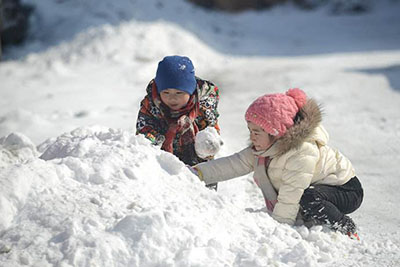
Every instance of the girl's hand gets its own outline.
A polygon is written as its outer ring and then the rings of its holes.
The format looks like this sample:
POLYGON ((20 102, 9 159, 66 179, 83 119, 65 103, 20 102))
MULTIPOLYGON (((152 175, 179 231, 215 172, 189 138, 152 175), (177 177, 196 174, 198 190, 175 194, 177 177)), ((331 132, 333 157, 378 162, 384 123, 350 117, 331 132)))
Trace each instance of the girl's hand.
POLYGON ((202 175, 200 171, 195 167, 189 166, 191 165, 186 165, 187 168, 194 174, 198 177, 200 181, 203 181, 202 175))
POLYGON ((197 176, 199 176, 198 170, 195 168, 189 165, 186 165, 186 166, 191 172, 197 176))

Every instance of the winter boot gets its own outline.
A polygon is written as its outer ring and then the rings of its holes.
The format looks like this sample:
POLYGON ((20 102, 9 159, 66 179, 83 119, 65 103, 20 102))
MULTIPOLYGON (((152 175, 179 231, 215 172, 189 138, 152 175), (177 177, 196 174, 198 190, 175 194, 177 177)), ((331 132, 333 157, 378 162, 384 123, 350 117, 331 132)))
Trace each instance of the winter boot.
POLYGON ((357 228, 354 222, 349 216, 345 215, 344 215, 342 219, 339 221, 333 224, 332 229, 334 229, 334 230, 347 235, 352 239, 360 241, 360 239, 357 233, 357 228))
POLYGON ((217 191, 218 183, 214 183, 210 184, 208 184, 205 186, 209 189, 217 191))

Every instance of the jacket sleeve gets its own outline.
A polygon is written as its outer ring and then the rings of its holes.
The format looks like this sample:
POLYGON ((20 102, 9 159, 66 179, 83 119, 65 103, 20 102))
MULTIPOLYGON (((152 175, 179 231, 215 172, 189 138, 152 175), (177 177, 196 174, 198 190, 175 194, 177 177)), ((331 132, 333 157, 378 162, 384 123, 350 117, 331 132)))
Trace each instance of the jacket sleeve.
POLYGON ((196 165, 195 167, 199 172, 200 178, 207 184, 209 184, 227 180, 247 174, 254 171, 254 156, 252 153, 251 148, 247 148, 228 157, 223 157, 196 165))
POLYGON ((282 183, 279 189, 277 200, 278 200, 275 206, 272 214, 273 218, 282 223, 294 224, 299 210, 299 203, 305 189, 309 187, 312 180, 315 167, 319 157, 317 146, 310 143, 304 143, 301 147, 288 157, 282 173, 282 183))
POLYGON ((148 94, 141 102, 140 109, 138 115, 136 126, 136 134, 142 134, 154 144, 156 145, 160 145, 165 141, 164 132, 162 126, 162 121, 151 113, 151 103, 149 99, 148 94))
POLYGON ((217 86, 212 83, 208 81, 198 79, 198 83, 199 87, 198 91, 199 103, 199 114, 196 121, 200 131, 210 126, 215 127, 219 134, 220 130, 218 123, 219 114, 217 109, 219 101, 219 90, 217 86))

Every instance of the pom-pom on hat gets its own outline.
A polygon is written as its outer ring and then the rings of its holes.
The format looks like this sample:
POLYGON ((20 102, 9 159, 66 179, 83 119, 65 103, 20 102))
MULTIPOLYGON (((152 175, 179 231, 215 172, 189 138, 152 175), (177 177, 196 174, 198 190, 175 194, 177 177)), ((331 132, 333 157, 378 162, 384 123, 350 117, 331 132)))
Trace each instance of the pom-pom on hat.
POLYGON ((196 88, 196 81, 194 68, 192 62, 188 57, 180 56, 166 56, 163 60, 159 62, 156 74, 155 81, 157 88, 158 93, 162 92, 163 90, 171 88, 176 89, 183 91, 192 95, 196 88))
POLYGON ((245 117, 246 120, 259 126, 266 132, 274 136, 280 137, 284 135, 288 129, 294 124, 293 120, 297 113, 305 104, 307 100, 306 94, 301 90, 296 88, 294 89, 290 89, 284 94, 281 93, 264 95, 256 99, 249 107, 246 112, 245 117))

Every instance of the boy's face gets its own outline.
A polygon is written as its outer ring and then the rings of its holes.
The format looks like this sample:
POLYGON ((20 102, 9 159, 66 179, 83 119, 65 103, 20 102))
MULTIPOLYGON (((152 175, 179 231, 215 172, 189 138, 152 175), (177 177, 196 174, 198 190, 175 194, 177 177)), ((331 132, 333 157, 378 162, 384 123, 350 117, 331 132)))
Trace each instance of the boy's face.
POLYGON ((268 150, 267 149, 273 144, 276 139, 272 136, 266 132, 259 126, 251 122, 247 122, 248 128, 250 132, 250 138, 253 145, 256 151, 268 150))
POLYGON ((160 96, 163 103, 167 105, 171 110, 179 110, 184 107, 185 107, 188 102, 190 98, 189 94, 183 91, 176 89, 171 88, 161 91, 160 96))

